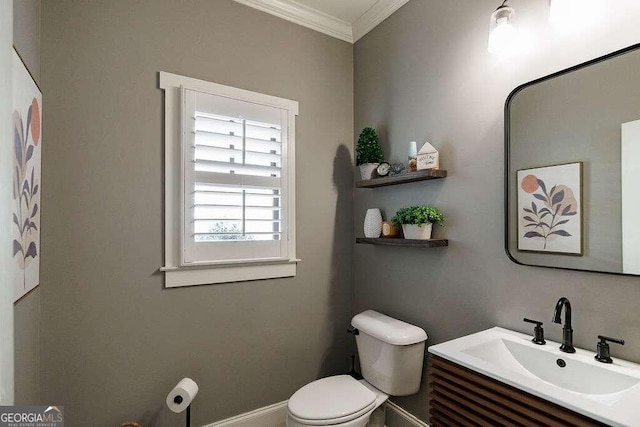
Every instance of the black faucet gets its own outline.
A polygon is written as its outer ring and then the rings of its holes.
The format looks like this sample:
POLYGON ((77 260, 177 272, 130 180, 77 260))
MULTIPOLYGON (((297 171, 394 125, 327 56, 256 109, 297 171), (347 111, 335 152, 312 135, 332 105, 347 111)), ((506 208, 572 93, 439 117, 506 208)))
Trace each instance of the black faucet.
POLYGON ((557 324, 561 324, 561 315, 563 307, 565 308, 565 318, 563 328, 563 336, 562 345, 560 346, 560 350, 567 353, 575 353, 576 351, 573 345, 573 330, 571 324, 571 305, 567 297, 563 297, 558 300, 555 308, 552 321, 557 324))

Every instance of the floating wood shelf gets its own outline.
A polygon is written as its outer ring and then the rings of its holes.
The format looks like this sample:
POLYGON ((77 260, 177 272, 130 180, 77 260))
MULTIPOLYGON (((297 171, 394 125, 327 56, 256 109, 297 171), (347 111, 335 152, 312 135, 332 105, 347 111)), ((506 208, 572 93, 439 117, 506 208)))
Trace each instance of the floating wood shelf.
POLYGON ((391 238, 356 238, 356 243, 365 244, 382 245, 391 246, 406 247, 425 248, 444 247, 448 246, 448 239, 437 239, 421 240, 413 239, 391 238))
POLYGON ((411 172, 387 177, 373 178, 373 179, 357 181, 355 186, 358 188, 371 188, 394 185, 412 182, 435 179, 445 178, 447 175, 447 171, 439 169, 431 169, 414 172, 411 172))

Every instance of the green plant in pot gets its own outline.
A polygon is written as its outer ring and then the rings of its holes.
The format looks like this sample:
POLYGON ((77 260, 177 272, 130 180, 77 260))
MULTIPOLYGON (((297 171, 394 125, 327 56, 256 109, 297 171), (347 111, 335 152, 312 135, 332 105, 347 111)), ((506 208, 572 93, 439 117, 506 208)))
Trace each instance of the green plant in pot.
POLYGON ((431 238, 433 224, 442 225, 445 219, 444 214, 435 207, 423 206, 414 206, 410 207, 405 207, 397 211, 391 221, 398 227, 402 226, 404 237, 407 239, 416 239, 425 240, 431 238))
POLYGON ((369 179, 373 178, 376 169, 379 163, 383 161, 384 155, 379 143, 378 137, 374 128, 367 127, 362 130, 359 136, 356 147, 356 164, 359 166, 362 179, 369 179))

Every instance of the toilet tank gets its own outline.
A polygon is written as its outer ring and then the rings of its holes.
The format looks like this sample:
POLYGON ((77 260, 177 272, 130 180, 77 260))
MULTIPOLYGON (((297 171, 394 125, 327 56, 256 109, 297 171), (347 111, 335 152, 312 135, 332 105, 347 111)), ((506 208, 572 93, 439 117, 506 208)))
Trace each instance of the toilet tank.
POLYGON ((378 389, 390 395, 397 396, 410 395, 418 392, 421 382, 425 343, 427 336, 426 332, 422 329, 372 310, 368 310, 354 316, 351 323, 359 332, 356 336, 356 341, 362 374, 365 380, 378 389))

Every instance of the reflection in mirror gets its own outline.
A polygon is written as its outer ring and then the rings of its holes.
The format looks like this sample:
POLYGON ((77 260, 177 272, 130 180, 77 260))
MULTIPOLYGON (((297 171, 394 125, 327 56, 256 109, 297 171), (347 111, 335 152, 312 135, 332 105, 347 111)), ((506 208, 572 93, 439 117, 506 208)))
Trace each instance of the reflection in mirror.
POLYGON ((622 124, 621 169, 622 219, 622 272, 626 274, 640 274, 640 166, 640 119, 622 124))
POLYGON ((511 259, 520 264, 624 274, 640 275, 640 44, 518 87, 508 98, 505 111, 506 151, 505 179, 506 189, 506 250, 511 259))

